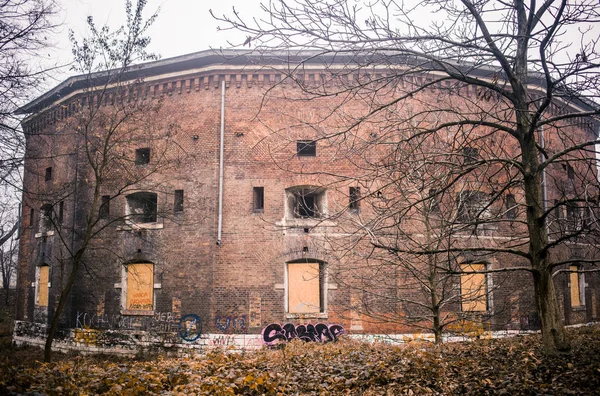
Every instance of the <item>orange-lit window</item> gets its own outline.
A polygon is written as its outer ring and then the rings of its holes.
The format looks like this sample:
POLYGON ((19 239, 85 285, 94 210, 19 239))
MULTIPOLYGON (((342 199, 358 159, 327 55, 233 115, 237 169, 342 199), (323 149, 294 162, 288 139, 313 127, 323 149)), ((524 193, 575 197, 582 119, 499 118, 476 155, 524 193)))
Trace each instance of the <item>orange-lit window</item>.
MULTIPOLYGON (((485 273, 464 273, 460 275, 461 293, 461 307, 463 312, 476 312, 487 311, 487 277, 485 273)), ((461 272, 486 271, 486 264, 472 264, 460 264, 461 272)))
POLYGON ((569 268, 570 272, 569 277, 570 281, 570 285, 571 307, 580 307, 585 305, 585 288, 584 273, 576 272, 581 270, 580 266, 575 265, 571 265, 569 268))
POLYGON ((287 267, 288 285, 288 313, 317 313, 322 312, 322 273, 321 264, 314 262, 305 262, 303 263, 288 263, 287 267))
POLYGON ((141 264, 131 264, 127 265, 127 283, 126 306, 126 310, 143 310, 148 311, 153 310, 153 297, 154 277, 153 273, 154 265, 149 263, 145 263, 141 264))
POLYGON ((39 274, 38 297, 38 306, 44 307, 48 307, 49 287, 49 267, 48 265, 39 267, 39 274))

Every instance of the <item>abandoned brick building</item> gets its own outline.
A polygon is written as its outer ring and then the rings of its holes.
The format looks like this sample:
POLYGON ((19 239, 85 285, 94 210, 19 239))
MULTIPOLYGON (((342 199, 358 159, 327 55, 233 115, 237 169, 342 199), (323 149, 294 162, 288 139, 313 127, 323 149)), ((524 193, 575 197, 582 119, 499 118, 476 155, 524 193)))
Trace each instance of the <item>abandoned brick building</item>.
MULTIPOLYGON (((451 258, 453 268, 474 270, 499 269, 520 263, 518 258, 500 252, 478 257, 467 248, 518 239, 524 228, 522 194, 505 188, 500 199, 489 203, 490 187, 477 188, 475 179, 452 191, 425 181, 399 201, 398 185, 409 182, 414 172, 389 182, 390 166, 386 163, 399 154, 384 147, 368 153, 358 148, 370 142, 374 147, 394 122, 394 112, 380 115, 379 122, 361 126, 353 136, 339 132, 354 114, 363 113, 368 103, 357 95, 349 99, 324 95, 322 99, 304 100, 307 92, 327 76, 317 59, 294 70, 287 63, 231 51, 221 55, 208 51, 144 64, 110 80, 110 73, 72 77, 21 109, 27 139, 16 318, 20 321, 47 324, 69 275, 71 261, 84 240, 89 244, 60 323, 66 328, 151 330, 150 322, 175 322, 184 315, 194 314, 202 320, 202 333, 259 333, 269 323, 339 323, 351 334, 404 333, 427 330, 425 308, 410 303, 427 285, 410 277, 406 266, 390 263, 390 249, 375 250, 373 240, 359 232, 372 226, 371 220, 382 213, 391 214, 382 223, 397 222, 385 232, 417 250, 415 240, 427 235, 423 218, 447 210, 455 215, 454 225, 472 217, 494 219, 464 230, 453 228, 454 246, 466 249, 451 258), (406 202, 423 190, 433 197, 429 206, 412 205, 396 210, 391 201, 406 202)), ((507 271, 465 275, 446 273, 444 318, 468 318, 493 330, 538 328, 529 273, 507 271)), ((563 271, 554 278, 565 324, 582 323, 598 318, 599 274, 563 271)), ((578 189, 579 180, 597 182, 595 167, 588 162, 565 164, 549 169, 547 177, 548 203, 578 189)), ((454 87, 440 83, 415 94, 410 111, 449 102, 481 102, 494 107, 494 99, 468 86, 454 87)), ((551 231, 574 230, 591 221, 581 206, 564 204, 552 211, 551 231)), ((456 149, 463 169, 495 150, 510 150, 510 143, 500 138, 486 146, 462 144, 456 149)), ((596 251, 583 240, 552 252, 557 257, 591 259, 596 251)), ((588 139, 599 131, 597 121, 583 119, 567 127, 574 138, 588 139)), ((399 81, 395 89, 428 82, 428 75, 415 74, 413 80, 399 81)), ((545 133, 547 147, 560 143, 549 130, 545 133)), ((341 70, 348 60, 341 57, 327 61, 341 70)), ((386 75, 386 69, 373 68, 373 76, 386 75)), ((342 81, 363 78, 348 72, 342 81)), ((572 265, 566 269, 588 269, 588 264, 572 265)))

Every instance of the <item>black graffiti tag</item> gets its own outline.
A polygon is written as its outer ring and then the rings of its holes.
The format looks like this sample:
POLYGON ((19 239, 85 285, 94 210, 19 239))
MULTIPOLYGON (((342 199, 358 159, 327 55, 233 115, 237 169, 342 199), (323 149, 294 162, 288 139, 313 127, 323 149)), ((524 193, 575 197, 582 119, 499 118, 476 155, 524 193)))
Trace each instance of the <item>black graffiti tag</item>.
POLYGON ((267 345, 274 345, 280 342, 290 341, 297 338, 307 342, 326 342, 335 341, 341 335, 345 333, 343 326, 336 324, 328 325, 323 323, 300 325, 295 326, 291 323, 287 323, 282 326, 276 322, 265 327, 262 332, 262 340, 267 345))

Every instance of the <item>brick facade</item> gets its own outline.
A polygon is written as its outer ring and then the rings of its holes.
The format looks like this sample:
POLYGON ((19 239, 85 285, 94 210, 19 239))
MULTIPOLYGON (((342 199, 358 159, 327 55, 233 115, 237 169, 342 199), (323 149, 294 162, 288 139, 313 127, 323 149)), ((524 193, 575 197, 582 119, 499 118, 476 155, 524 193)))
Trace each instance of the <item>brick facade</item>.
MULTIPOLYGON (((337 238, 353 215, 350 210, 329 220, 298 219, 288 215, 295 188, 317 186, 326 191, 320 209, 339 214, 348 204, 348 186, 324 174, 351 175, 357 173, 357 162, 339 155, 344 142, 318 142, 316 156, 297 156, 297 141, 319 138, 305 122, 318 121, 337 103, 335 99, 298 102, 303 93, 292 83, 279 84, 265 95, 284 75, 276 70, 220 61, 202 54, 197 57, 201 65, 186 65, 185 59, 175 63, 177 70, 155 71, 135 93, 160 106, 156 114, 145 114, 146 119, 159 126, 174 125, 174 138, 182 160, 148 177, 134 189, 157 193, 158 227, 128 227, 123 219, 111 224, 94 239, 85 259, 86 267, 79 272, 62 323, 67 328, 88 327, 97 328, 150 330, 164 318, 169 323, 188 313, 200 316, 205 333, 259 333, 269 323, 342 323, 347 331, 356 333, 409 332, 415 330, 400 321, 383 320, 408 314, 401 303, 374 302, 382 314, 376 320, 366 312, 361 293, 345 286, 353 282, 342 270, 347 263, 329 251, 328 240, 337 238), (286 305, 289 289, 286 266, 305 259, 326 267, 320 283, 322 296, 318 313, 293 313, 286 305), (128 264, 153 263, 152 311, 126 312, 125 305, 128 264), (218 245, 219 151, 221 84, 225 83, 225 122, 222 236, 218 245), (254 187, 264 187, 264 208, 255 209, 254 187), (175 190, 183 190, 183 211, 174 211, 175 190)), ((74 88, 64 99, 50 99, 36 107, 24 123, 27 140, 17 306, 17 320, 48 323, 48 313, 53 311, 69 262, 65 249, 79 244, 81 235, 76 234, 88 213, 92 174, 72 127, 90 94, 74 88), (56 232, 40 232, 42 204, 51 202, 55 212, 62 199, 62 225, 67 242, 56 232), (37 306, 39 265, 50 265, 49 307, 37 306), (45 181, 45 170, 52 166, 52 180, 45 181)), ((537 323, 529 275, 510 272, 492 274, 493 309, 479 318, 493 329, 536 329, 537 323)), ((556 285, 567 325, 594 320, 598 317, 598 274, 585 275, 585 307, 570 308, 567 273, 556 276, 556 285)), ((144 140, 139 131, 132 133, 139 138, 120 148, 123 156, 133 160, 135 148, 149 146, 153 153, 160 152, 160 141, 144 140)), ((125 193, 110 200, 110 213, 118 217, 128 212, 125 193)), ((114 180, 103 186, 101 195, 113 196, 125 173, 110 175, 114 180)), ((413 103, 416 109, 440 98, 435 87, 413 103)), ((488 260, 495 269, 516 262, 514 258, 495 255, 488 260)), ((394 290, 402 281, 402 274, 386 275, 386 290, 394 290)), ((351 101, 342 108, 348 112, 364 110, 364 103, 351 101)), ((509 235, 515 231, 508 226, 491 231, 486 236, 509 235)), ((449 100, 461 100, 461 95, 474 97, 478 94, 466 87, 449 100)), ((488 243, 483 239, 465 239, 464 244, 488 243)), ((448 310, 461 311, 457 301, 448 310)), ((368 216, 369 208, 361 207, 362 215, 368 216)), ((306 74, 307 84, 317 74, 306 74)), ((406 218, 407 227, 419 227, 406 218)), ((556 256, 572 254, 559 251, 556 256)))

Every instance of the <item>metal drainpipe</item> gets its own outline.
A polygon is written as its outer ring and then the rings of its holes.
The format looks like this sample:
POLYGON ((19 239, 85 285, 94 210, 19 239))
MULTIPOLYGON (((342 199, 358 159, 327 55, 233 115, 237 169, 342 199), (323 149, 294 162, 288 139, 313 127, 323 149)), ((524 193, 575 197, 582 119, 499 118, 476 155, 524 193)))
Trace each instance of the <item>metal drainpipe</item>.
POLYGON ((217 245, 221 245, 222 233, 223 202, 223 187, 224 171, 223 167, 224 159, 224 146, 225 108, 225 80, 222 81, 221 110, 221 118, 220 141, 220 148, 219 171, 219 189, 218 212, 218 228, 217 245))

